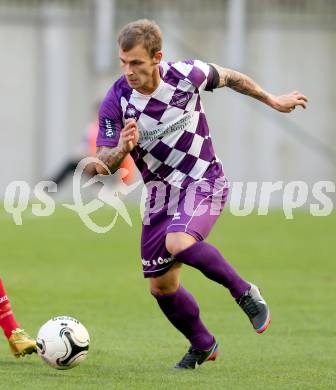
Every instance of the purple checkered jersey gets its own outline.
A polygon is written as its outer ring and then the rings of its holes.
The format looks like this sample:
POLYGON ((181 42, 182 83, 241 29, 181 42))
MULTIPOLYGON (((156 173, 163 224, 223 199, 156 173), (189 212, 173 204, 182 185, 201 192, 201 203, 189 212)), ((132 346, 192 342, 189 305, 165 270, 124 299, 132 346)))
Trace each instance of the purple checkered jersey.
POLYGON ((138 143, 131 153, 145 183, 157 180, 180 187, 185 188, 192 182, 205 178, 218 177, 223 176, 222 164, 215 154, 208 126, 200 96, 200 91, 212 89, 215 71, 211 66, 199 60, 188 60, 177 62, 161 62, 160 67, 161 80, 156 90, 151 95, 144 95, 131 88, 124 75, 117 80, 107 94, 101 106, 99 116, 99 132, 97 138, 97 146, 115 147, 118 143, 121 129, 125 126, 125 119, 133 118, 137 121, 140 137, 138 143))

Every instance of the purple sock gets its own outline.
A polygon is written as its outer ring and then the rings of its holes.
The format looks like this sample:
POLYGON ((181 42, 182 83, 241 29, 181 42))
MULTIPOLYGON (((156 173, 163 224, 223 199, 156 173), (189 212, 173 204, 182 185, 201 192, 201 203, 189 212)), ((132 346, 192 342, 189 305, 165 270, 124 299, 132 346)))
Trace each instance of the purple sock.
POLYGON ((175 256, 176 260, 200 270, 208 278, 221 284, 228 288, 232 296, 236 299, 238 298, 252 286, 243 280, 230 264, 226 261, 218 250, 213 246, 203 241, 196 243, 184 250, 180 252, 175 256))
POLYGON ((190 342, 193 347, 202 350, 209 350, 215 341, 214 336, 212 336, 202 322, 199 315, 199 308, 193 296, 180 285, 178 289, 174 294, 160 295, 154 295, 161 309, 168 319, 190 342))

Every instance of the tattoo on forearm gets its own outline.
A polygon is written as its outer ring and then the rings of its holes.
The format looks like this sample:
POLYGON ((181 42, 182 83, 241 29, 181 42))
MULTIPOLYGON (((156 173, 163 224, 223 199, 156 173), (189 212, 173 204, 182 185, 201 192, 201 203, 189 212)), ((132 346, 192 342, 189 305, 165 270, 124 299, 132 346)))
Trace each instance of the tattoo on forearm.
POLYGON ((119 146, 118 146, 114 148, 110 148, 100 147, 97 150, 97 158, 99 159, 108 166, 112 173, 116 171, 126 156, 128 154, 122 150, 119 146))
POLYGON ((269 95, 256 83, 249 77, 239 72, 227 69, 224 76, 224 80, 225 86, 229 87, 240 93, 253 97, 261 101, 266 101, 269 95))
POLYGON ((261 87, 248 76, 236 71, 229 69, 220 67, 219 65, 211 64, 217 69, 220 78, 219 87, 222 87, 226 86, 233 89, 238 92, 255 98, 261 101, 266 102, 269 96, 261 87))

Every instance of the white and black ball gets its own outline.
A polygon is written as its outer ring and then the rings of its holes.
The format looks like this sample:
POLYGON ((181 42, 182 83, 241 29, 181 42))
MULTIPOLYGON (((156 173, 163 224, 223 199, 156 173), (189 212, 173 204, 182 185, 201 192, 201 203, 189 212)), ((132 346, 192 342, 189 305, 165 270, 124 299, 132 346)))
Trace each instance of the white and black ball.
POLYGON ((89 333, 83 325, 77 320, 68 316, 59 316, 51 319, 42 326, 39 331, 37 337, 37 351, 39 356, 49 365, 54 368, 62 370, 73 368, 85 359, 88 353, 90 341, 89 333))

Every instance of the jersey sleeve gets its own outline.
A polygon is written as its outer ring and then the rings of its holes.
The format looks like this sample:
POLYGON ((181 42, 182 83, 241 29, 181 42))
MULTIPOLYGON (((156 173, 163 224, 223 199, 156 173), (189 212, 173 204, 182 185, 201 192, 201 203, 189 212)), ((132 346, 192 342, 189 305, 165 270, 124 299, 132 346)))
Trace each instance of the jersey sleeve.
POLYGON ((101 146, 116 147, 118 144, 121 130, 123 126, 122 119, 122 112, 120 104, 114 87, 113 86, 106 96, 101 105, 99 112, 99 129, 96 141, 96 145, 97 147, 101 146))
POLYGON ((190 61, 191 68, 187 78, 195 87, 202 91, 204 90, 208 91, 212 91, 214 88, 214 84, 215 72, 213 67, 206 63, 197 59, 190 61))

